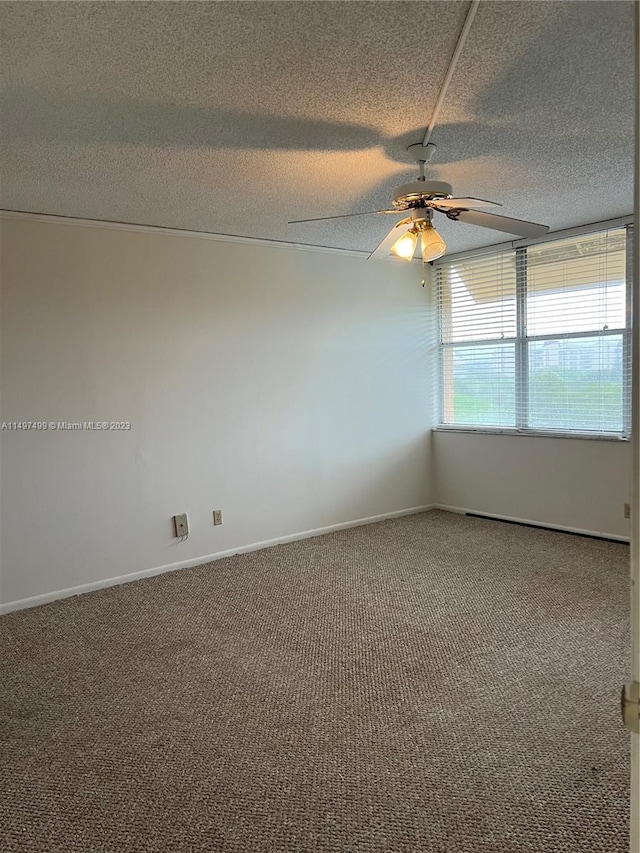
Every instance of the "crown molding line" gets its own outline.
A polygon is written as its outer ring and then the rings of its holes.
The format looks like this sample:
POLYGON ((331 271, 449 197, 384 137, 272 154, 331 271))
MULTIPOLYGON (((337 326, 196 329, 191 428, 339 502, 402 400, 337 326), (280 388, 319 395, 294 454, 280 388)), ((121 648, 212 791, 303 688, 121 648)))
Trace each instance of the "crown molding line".
POLYGON ((132 232, 155 233, 248 245, 347 256, 367 259, 371 252, 282 241, 236 235, 219 234, 210 232, 105 220, 70 217, 60 215, 4 209, 0 209, 0 219, 34 220, 43 222, 81 227, 100 228, 132 232))
MULTIPOLYGON (((170 235, 241 244, 354 257, 365 259, 369 258, 371 253, 363 250, 355 250, 250 237, 167 227, 59 215, 7 209, 0 209, 0 219, 32 220, 81 227, 101 228, 146 233, 160 233, 170 235)), ((612 219, 548 233, 539 238, 513 240, 445 255, 440 261, 444 263, 464 260, 478 256, 506 251, 521 247, 580 235, 594 231, 633 225, 633 214, 612 219)), ((419 258, 413 258, 412 264, 422 263, 419 258)), ((395 259, 389 257, 373 259, 390 261, 395 259)), ((431 266, 438 262, 429 262, 431 266)))

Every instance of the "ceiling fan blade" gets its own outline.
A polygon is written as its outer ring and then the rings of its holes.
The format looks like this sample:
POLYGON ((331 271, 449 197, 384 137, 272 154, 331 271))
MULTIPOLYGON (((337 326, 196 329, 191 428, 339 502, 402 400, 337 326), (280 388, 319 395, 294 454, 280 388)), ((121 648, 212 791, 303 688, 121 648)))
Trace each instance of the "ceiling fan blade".
POLYGON ((396 224, 371 253, 368 257, 368 260, 373 259, 387 259, 390 253, 391 248, 396 241, 411 227, 412 220, 408 218, 396 224))
POLYGON ((401 213, 401 211, 395 209, 391 210, 383 210, 369 211, 357 213, 332 216, 290 221, 286 224, 296 224, 310 222, 352 217, 357 216, 378 214, 401 213))
POLYGON ((467 209, 495 207, 503 206, 501 204, 483 199, 472 197, 466 197, 464 198, 454 198, 434 199, 432 203, 435 207, 454 208, 458 209, 462 208, 467 209))
POLYGON ((479 211, 467 210, 454 210, 446 214, 449 218, 465 223, 530 238, 541 236, 549 231, 549 226, 479 211))

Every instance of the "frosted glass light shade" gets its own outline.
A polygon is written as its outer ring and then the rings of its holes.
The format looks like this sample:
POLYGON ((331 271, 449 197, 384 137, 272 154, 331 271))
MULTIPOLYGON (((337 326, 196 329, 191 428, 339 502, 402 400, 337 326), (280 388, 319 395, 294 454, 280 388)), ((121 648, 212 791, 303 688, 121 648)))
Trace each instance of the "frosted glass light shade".
POLYGON ((433 226, 430 225, 421 231, 421 247, 422 257, 425 262, 434 260, 442 256, 446 250, 446 245, 443 239, 433 226))
POLYGON ((410 230, 401 236, 394 244, 391 249, 392 254, 402 259, 410 261, 413 257, 417 244, 418 234, 416 231, 410 230))

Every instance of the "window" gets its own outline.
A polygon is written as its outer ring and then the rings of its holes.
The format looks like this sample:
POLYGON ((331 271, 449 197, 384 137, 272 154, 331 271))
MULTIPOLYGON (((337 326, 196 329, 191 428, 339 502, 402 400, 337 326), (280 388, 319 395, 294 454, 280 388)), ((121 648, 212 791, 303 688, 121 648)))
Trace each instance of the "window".
POLYGON ((628 437, 630 427, 631 378, 630 289, 626 274, 628 246, 627 228, 618 228, 497 252, 471 255, 464 259, 443 259, 436 267, 440 330, 442 426, 497 429, 527 432, 571 433, 628 437))

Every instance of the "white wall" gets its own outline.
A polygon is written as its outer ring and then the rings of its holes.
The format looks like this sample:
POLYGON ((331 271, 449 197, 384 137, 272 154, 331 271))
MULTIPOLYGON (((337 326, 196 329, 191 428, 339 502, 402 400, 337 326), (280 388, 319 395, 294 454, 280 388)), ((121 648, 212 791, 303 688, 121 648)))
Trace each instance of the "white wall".
POLYGON ((625 442, 436 431, 433 435, 437 503, 441 505, 616 537, 629 537, 629 521, 623 518, 623 503, 630 501, 631 445, 625 442))
POLYGON ((131 231, 30 219, 2 219, 2 421, 131 421, 131 432, 0 431, 2 504, 0 600, 5 604, 176 564, 196 564, 203 557, 317 529, 436 503, 446 506, 616 536, 629 536, 621 505, 630 498, 630 447, 627 443, 428 431, 433 421, 433 313, 417 267, 328 254, 223 242, 156 232, 131 231), (170 517, 187 510, 193 531, 186 543, 176 542, 170 517), (213 528, 211 511, 223 508, 224 526, 213 528))
POLYGON ((13 218, 2 219, 2 417, 4 421, 131 421, 131 432, 2 431, 2 568, 0 601, 7 603, 93 583, 310 530, 429 504, 432 500, 430 461, 431 389, 427 291, 420 287, 420 268, 345 256, 230 243, 166 234, 13 218), (180 545, 173 536, 172 515, 188 511, 193 533, 180 545), (225 524, 213 528, 211 512, 221 507, 225 524))

